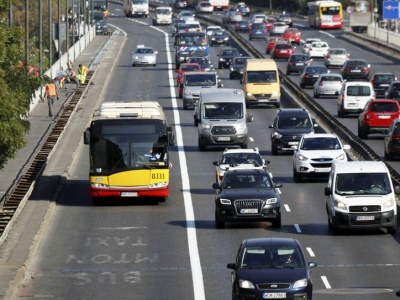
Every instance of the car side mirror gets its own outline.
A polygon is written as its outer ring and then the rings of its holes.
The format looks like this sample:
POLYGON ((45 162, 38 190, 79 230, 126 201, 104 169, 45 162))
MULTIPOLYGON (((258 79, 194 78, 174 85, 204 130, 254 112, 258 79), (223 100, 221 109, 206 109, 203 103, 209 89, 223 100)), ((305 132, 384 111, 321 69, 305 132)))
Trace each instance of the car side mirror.
POLYGON ((216 190, 221 188, 220 184, 218 183, 214 183, 212 186, 212 188, 216 190))
POLYGON ((325 187, 324 192, 325 196, 330 196, 332 193, 332 189, 329 187, 325 187))
POLYGON ((253 122, 254 121, 254 117, 253 114, 247 114, 247 116, 246 121, 249 122, 253 122))
POLYGON ((219 164, 218 161, 213 161, 213 165, 216 166, 220 165, 219 164))
POLYGON ((347 150, 351 149, 351 146, 346 144, 347 145, 343 145, 343 149, 346 150, 347 150))
POLYGON ((88 127, 84 132, 83 138, 84 142, 85 145, 86 143, 86 145, 90 143, 90 130, 88 127))
POLYGON ((228 269, 236 270, 237 269, 237 265, 234 263, 231 263, 227 264, 227 266, 228 269))
POLYGON ((296 145, 292 145, 291 148, 292 150, 296 151, 298 148, 298 146, 296 145))
POLYGON ((309 268, 314 268, 318 265, 314 262, 309 262, 308 265, 309 268))

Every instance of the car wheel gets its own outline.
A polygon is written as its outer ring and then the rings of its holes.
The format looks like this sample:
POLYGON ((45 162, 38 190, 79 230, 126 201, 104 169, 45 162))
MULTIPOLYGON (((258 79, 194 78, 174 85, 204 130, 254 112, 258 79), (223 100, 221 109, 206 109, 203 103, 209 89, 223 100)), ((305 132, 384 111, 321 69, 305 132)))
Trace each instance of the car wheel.
POLYGON ((203 152, 206 151, 206 146, 205 144, 201 142, 200 137, 198 140, 198 147, 199 151, 203 152))
POLYGON ((276 146, 273 144, 272 143, 271 150, 271 151, 273 155, 277 155, 278 154, 278 150, 276 146))
POLYGON ((194 118, 194 126, 196 126, 197 127, 199 123, 198 119, 195 117, 194 118))
POLYGON ((300 87, 304 89, 305 87, 304 83, 300 83, 300 87))
POLYGON ((346 115, 346 114, 343 109, 343 105, 341 105, 338 109, 338 115, 340 118, 344 118, 346 115))
POLYGON ((221 221, 218 215, 217 210, 215 210, 215 225, 217 229, 224 229, 225 227, 225 222, 221 221))
POLYGON ((249 41, 252 41, 252 39, 249 35, 249 41))
POLYGON ((275 228, 280 228, 281 226, 281 214, 279 214, 279 215, 276 219, 272 221, 272 227, 275 228))
POLYGON ((368 129, 364 127, 359 126, 358 129, 358 137, 362 138, 363 139, 367 139, 368 137, 368 129))
POLYGON ((221 69, 222 69, 222 65, 220 64, 218 64, 218 68, 221 69))
POLYGON ((295 167, 293 169, 293 178, 296 183, 298 183, 302 182, 302 177, 300 173, 299 175, 299 171, 298 173, 295 167))

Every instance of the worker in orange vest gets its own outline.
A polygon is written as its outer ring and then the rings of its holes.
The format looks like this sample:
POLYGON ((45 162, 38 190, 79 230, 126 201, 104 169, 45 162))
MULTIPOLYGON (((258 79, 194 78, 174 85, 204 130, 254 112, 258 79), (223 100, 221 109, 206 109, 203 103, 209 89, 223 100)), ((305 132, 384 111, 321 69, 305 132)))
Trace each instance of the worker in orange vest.
POLYGON ((59 96, 57 88, 54 82, 51 82, 46 85, 45 91, 44 98, 47 98, 47 100, 49 111, 49 117, 52 117, 53 115, 53 109, 54 99, 56 96, 58 101, 59 100, 59 96))
POLYGON ((79 64, 78 70, 78 74, 77 76, 81 84, 84 84, 86 79, 86 76, 89 71, 88 67, 81 64, 79 64))

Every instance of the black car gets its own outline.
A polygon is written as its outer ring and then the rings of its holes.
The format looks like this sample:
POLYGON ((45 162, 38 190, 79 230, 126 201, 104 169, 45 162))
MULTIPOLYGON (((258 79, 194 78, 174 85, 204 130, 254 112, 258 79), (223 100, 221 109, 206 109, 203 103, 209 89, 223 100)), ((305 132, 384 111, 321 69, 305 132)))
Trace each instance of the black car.
POLYGON ((255 238, 244 240, 241 244, 237 254, 235 263, 229 263, 226 267, 232 270, 232 299, 312 299, 313 288, 313 284, 310 274, 310 269, 318 266, 314 261, 307 264, 300 244, 297 239, 287 238, 255 238))
POLYGON ((243 74, 243 69, 245 65, 247 59, 249 59, 252 57, 244 56, 241 56, 233 58, 232 62, 230 66, 230 79, 238 78, 242 78, 243 74))
POLYGON ((217 55, 219 58, 218 63, 218 67, 219 69, 224 68, 228 68, 230 65, 234 57, 242 56, 241 55, 238 49, 234 48, 226 48, 222 50, 221 50, 219 54, 217 55))
POLYGON ((400 81, 392 81, 387 89, 384 94, 384 97, 387 99, 394 99, 399 101, 400 103, 400 81))
POLYGON ((370 65, 365 61, 367 60, 359 59, 348 59, 344 64, 341 71, 341 74, 344 80, 355 79, 360 79, 368 81, 369 80, 370 70, 370 65))
POLYGON ((270 221, 273 227, 281 227, 280 193, 278 188, 282 187, 282 183, 274 183, 269 172, 263 169, 241 169, 227 170, 223 176, 221 184, 217 182, 213 184, 213 188, 218 191, 215 195, 215 223, 217 228, 225 228, 225 222, 257 222, 270 221))
POLYGON ((235 26, 235 31, 238 32, 249 32, 251 24, 250 21, 242 20, 244 21, 238 21, 235 26))
POLYGON ((371 77, 371 82, 373 86, 375 92, 376 98, 378 98, 385 95, 385 91, 389 88, 391 82, 397 80, 396 76, 392 73, 374 73, 371 77))
POLYGON ((276 21, 279 22, 283 22, 290 27, 294 26, 293 25, 293 21, 292 18, 290 14, 280 14, 276 17, 276 21))
POLYGON ((314 84, 318 79, 321 73, 322 74, 330 73, 330 72, 326 66, 322 65, 310 65, 305 67, 303 71, 300 75, 300 87, 303 88, 309 87, 314 85, 314 84))
POLYGON ((211 34, 210 39, 210 46, 217 45, 223 45, 228 46, 230 37, 229 36, 226 31, 215 31, 211 34))
POLYGON ((262 39, 266 40, 268 36, 267 34, 267 30, 264 22, 260 22, 262 23, 252 23, 249 32, 249 39, 250 41, 254 39, 262 39))
POLYGON ((271 132, 271 151, 273 155, 277 155, 279 151, 293 151, 292 146, 297 146, 303 134, 314 133, 314 128, 319 126, 314 123, 308 111, 302 108, 285 108, 283 109, 279 109, 274 120, 273 124, 268 127, 272 129, 271 132))
POLYGON ((396 158, 400 157, 400 119, 396 119, 392 121, 392 122, 387 133, 384 138, 384 155, 387 160, 393 160, 396 158))
POLYGON ((293 73, 299 73, 303 72, 304 68, 310 64, 312 60, 307 54, 292 54, 289 58, 286 70, 286 75, 289 75, 293 73))

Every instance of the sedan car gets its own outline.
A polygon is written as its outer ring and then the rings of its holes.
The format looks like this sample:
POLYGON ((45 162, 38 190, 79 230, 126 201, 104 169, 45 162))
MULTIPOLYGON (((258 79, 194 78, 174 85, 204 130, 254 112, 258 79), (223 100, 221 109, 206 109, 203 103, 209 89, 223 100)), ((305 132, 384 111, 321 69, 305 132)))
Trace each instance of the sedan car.
POLYGON ((265 238, 246 239, 242 242, 236 256, 236 262, 227 264, 227 268, 232 270, 231 276, 232 280, 232 299, 312 299, 313 287, 309 269, 318 266, 315 262, 306 263, 303 251, 300 244, 296 239, 286 238, 269 237, 265 238))
POLYGON ((370 69, 370 65, 363 59, 350 59, 346 61, 341 70, 342 77, 346 80, 351 79, 360 79, 364 80, 369 81, 370 69))
POLYGON ((238 22, 237 22, 235 26, 235 31, 238 32, 249 32, 249 31, 251 27, 251 25, 250 21, 243 20, 238 22))
POLYGON ((235 169, 226 171, 220 184, 217 182, 211 186, 216 190, 215 197, 215 222, 216 228, 220 229, 225 228, 225 222, 263 222, 267 221, 271 222, 273 227, 281 227, 280 191, 281 183, 274 183, 269 172, 262 169, 235 169))
POLYGON ((271 58, 275 60, 280 59, 288 60, 291 55, 295 53, 295 51, 294 47, 290 44, 287 44, 279 43, 275 45, 271 52, 271 58))
POLYGON ((386 134, 393 120, 400 118, 400 104, 396 100, 386 99, 376 99, 369 101, 364 110, 359 116, 358 121, 358 136, 363 139, 366 139, 370 133, 381 133, 386 134))
POLYGON ((222 21, 225 24, 235 24, 238 22, 243 20, 243 17, 239 12, 235 11, 229 11, 223 16, 222 21))
POLYGON ((184 10, 185 11, 181 11, 177 16, 177 18, 186 21, 184 22, 189 21, 193 21, 195 20, 195 16, 194 16, 193 12, 184 10))
POLYGON ((372 84, 375 91, 376 96, 378 97, 385 96, 385 92, 389 87, 392 81, 398 80, 397 79, 397 77, 392 73, 383 72, 379 73, 375 73, 372 75, 370 80, 372 84))
POLYGON ((328 175, 331 169, 332 163, 336 161, 340 162, 344 162, 348 160, 345 150, 351 149, 349 145, 342 145, 338 137, 334 134, 322 133, 317 134, 307 134, 303 135, 298 145, 293 147, 296 149, 293 155, 293 177, 296 182, 301 182, 303 178, 307 176, 311 177, 312 176, 319 177, 324 174, 328 175))
POLYGON ((238 49, 234 48, 226 48, 222 50, 221 50, 219 54, 217 56, 219 57, 218 68, 220 69, 229 67, 234 57, 236 57, 241 56, 238 49))
POLYGON ((305 88, 309 86, 313 86, 320 76, 320 74, 330 73, 326 66, 320 65, 310 65, 305 67, 303 71, 300 75, 300 86, 301 88, 305 88))
POLYGON ((214 10, 213 6, 207 1, 199 1, 195 7, 195 12, 198 14, 205 13, 212 14, 214 10))
POLYGON ((281 22, 283 22, 290 27, 294 26, 293 25, 293 21, 292 18, 290 14, 284 13, 285 14, 280 14, 276 17, 276 21, 281 22))
POLYGON ((250 41, 254 39, 266 39, 267 37, 267 30, 265 27, 264 23, 252 23, 249 32, 249 39, 250 41))
POLYGON ((214 70, 213 66, 210 62, 208 58, 209 57, 189 57, 187 61, 189 63, 196 63, 200 65, 201 69, 202 70, 200 71, 207 72, 214 70))
POLYGON ((389 86, 385 92, 384 97, 387 99, 394 99, 398 101, 400 101, 400 81, 395 80, 397 81, 392 81, 389 86))
POLYGON ((387 133, 384 138, 384 157, 389 161, 399 157, 400 155, 400 119, 397 119, 393 120, 389 128, 387 133))
POLYGON ((274 22, 272 26, 271 27, 269 32, 270 36, 279 35, 283 35, 284 32, 288 26, 286 23, 282 22, 274 22))
POLYGON ((293 73, 301 73, 304 69, 306 66, 310 65, 311 61, 312 61, 307 54, 292 54, 289 58, 286 70, 286 75, 289 75, 293 73))
POLYGON ((144 46, 145 45, 138 45, 134 52, 132 54, 132 66, 143 65, 151 65, 156 66, 157 60, 157 55, 158 51, 154 51, 153 48, 144 46))
POLYGON ((333 67, 342 67, 347 60, 348 60, 350 56, 350 52, 349 54, 346 49, 342 48, 330 48, 324 58, 324 63, 328 68, 333 67))
POLYGON ((296 28, 286 28, 283 34, 283 39, 291 43, 295 44, 300 45, 301 41, 301 32, 296 28))
POLYGON ((337 97, 342 88, 344 80, 340 74, 330 73, 326 74, 320 74, 320 75, 317 81, 315 82, 314 87, 314 96, 315 98, 319 98, 321 96, 335 96, 337 97))
POLYGON ((288 43, 281 37, 270 37, 266 42, 267 46, 266 47, 266 54, 270 54, 271 50, 275 47, 275 44, 280 43, 288 43))
POLYGON ((324 42, 312 42, 309 48, 308 53, 311 58, 325 58, 326 54, 327 55, 329 48, 329 47, 328 43, 324 42))
POLYGON ((309 52, 310 47, 313 42, 319 42, 322 40, 319 38, 307 38, 305 41, 305 42, 303 46, 303 53, 308 54, 309 52))
POLYGON ((180 84, 184 74, 188 72, 197 72, 201 71, 201 68, 199 64, 195 63, 182 63, 179 68, 176 72, 178 74, 176 82, 176 86, 179 87, 180 84))
POLYGON ((214 31, 223 31, 222 27, 220 26, 208 26, 206 29, 207 35, 210 36, 211 36, 214 31))
POLYGON ((244 56, 241 56, 233 58, 232 62, 230 66, 230 76, 229 74, 230 79, 238 78, 242 78, 243 76, 243 69, 246 63, 247 59, 249 59, 252 57, 244 56))
POLYGON ((226 31, 214 31, 210 37, 210 46, 219 45, 223 45, 228 46, 230 38, 226 31))

